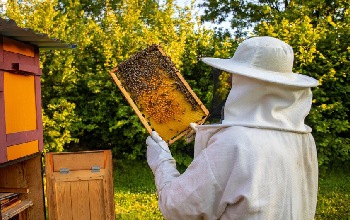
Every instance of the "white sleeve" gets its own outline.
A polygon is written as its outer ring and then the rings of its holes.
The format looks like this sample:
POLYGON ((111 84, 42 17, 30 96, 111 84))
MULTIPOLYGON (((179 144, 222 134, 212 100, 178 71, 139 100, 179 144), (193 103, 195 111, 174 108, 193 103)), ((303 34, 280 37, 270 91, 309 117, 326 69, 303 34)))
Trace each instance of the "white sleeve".
POLYGON ((155 176, 159 199, 159 207, 161 211, 166 219, 184 219, 188 220, 197 219, 218 219, 224 210, 223 210, 218 213, 218 206, 223 192, 212 172, 206 152, 204 150, 191 164, 182 175, 178 175, 176 168, 172 165, 164 162, 157 170, 155 176), (173 175, 172 179, 169 175, 173 175))

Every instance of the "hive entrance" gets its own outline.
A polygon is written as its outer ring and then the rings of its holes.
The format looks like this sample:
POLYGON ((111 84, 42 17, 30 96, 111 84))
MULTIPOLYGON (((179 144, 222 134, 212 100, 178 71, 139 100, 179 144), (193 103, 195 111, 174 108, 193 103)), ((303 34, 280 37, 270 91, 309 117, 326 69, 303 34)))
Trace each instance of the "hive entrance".
POLYGON ((208 111, 192 90, 176 68, 169 57, 164 53, 159 45, 152 45, 147 48, 135 54, 124 62, 120 64, 110 73, 115 82, 137 114, 149 133, 153 130, 157 131, 162 138, 170 144, 187 133, 189 130, 189 123, 194 122, 201 124, 208 115, 208 111))

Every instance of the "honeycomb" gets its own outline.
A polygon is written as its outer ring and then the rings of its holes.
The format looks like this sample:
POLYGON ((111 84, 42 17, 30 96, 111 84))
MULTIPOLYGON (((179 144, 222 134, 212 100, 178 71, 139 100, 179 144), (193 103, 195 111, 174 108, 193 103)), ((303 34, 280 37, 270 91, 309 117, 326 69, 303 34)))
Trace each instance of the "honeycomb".
POLYGON ((154 130, 167 142, 171 144, 191 131, 189 124, 192 122, 202 124, 208 115, 208 111, 196 95, 176 68, 171 60, 162 50, 161 46, 154 44, 130 57, 129 59, 121 63, 109 73, 131 106, 134 110, 149 133, 154 130))

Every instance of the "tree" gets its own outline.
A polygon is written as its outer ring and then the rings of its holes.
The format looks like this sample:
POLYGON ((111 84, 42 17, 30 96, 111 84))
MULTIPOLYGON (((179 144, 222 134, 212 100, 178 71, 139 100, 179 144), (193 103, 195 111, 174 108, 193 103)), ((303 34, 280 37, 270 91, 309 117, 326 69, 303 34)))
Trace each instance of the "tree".
POLYGON ((220 24, 224 21, 229 20, 231 23, 231 27, 234 31, 236 38, 247 36, 247 30, 254 28, 258 24, 263 21, 271 20, 276 16, 277 16, 288 8, 290 1, 286 0, 260 0, 256 1, 246 0, 204 0, 200 7, 203 7, 205 13, 202 17, 203 21, 209 21, 220 24))

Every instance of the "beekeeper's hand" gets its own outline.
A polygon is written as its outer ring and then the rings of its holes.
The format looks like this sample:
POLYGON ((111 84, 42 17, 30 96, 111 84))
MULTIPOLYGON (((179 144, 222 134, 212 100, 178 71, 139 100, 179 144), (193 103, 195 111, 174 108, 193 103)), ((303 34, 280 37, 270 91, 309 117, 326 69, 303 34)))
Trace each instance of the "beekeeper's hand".
POLYGON ((192 130, 186 135, 186 137, 185 141, 188 143, 192 142, 195 138, 195 135, 198 129, 197 126, 199 125, 196 123, 192 123, 194 122, 190 123, 190 126, 192 130))
POLYGON ((194 132, 197 132, 198 128, 197 129, 198 124, 196 123, 192 123, 194 122, 190 123, 190 126, 194 132))
POLYGON ((169 160, 173 160, 173 158, 170 151, 167 143, 160 137, 156 131, 152 131, 152 132, 151 136, 147 137, 146 141, 147 147, 147 161, 151 169, 154 174, 158 167, 165 161, 169 160))

